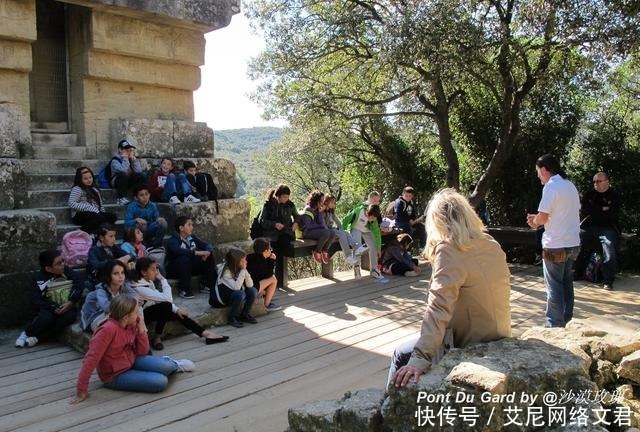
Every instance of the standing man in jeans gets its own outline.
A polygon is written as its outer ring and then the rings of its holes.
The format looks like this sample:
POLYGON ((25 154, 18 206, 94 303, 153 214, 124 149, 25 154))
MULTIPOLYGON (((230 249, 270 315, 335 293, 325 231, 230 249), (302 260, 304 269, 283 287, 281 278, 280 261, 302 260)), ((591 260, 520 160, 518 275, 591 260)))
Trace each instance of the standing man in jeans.
POLYGON ((579 195, 575 186, 568 180, 557 159, 549 154, 545 154, 536 160, 536 167, 537 175, 543 185, 542 197, 538 207, 538 214, 527 214, 527 223, 531 228, 536 229, 543 224, 546 228, 542 238, 543 256, 543 270, 547 296, 546 327, 563 327, 572 319, 574 302, 573 273, 573 264, 578 255, 580 248, 580 221, 579 217, 580 205, 579 195))

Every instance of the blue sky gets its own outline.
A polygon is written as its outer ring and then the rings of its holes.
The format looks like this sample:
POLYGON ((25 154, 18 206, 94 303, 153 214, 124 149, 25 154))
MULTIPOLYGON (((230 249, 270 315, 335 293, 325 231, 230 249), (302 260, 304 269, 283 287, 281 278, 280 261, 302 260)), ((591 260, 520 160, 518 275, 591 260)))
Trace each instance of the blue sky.
POLYGON ((246 128, 257 126, 284 126, 284 121, 266 122, 261 118, 262 110, 248 98, 248 95, 257 85, 247 78, 246 70, 249 59, 253 56, 257 55, 264 46, 264 42, 261 37, 251 34, 247 20, 243 15, 239 14, 233 17, 229 26, 205 35, 206 41, 205 65, 201 67, 202 84, 199 90, 194 93, 195 120, 205 122, 215 130, 246 128))

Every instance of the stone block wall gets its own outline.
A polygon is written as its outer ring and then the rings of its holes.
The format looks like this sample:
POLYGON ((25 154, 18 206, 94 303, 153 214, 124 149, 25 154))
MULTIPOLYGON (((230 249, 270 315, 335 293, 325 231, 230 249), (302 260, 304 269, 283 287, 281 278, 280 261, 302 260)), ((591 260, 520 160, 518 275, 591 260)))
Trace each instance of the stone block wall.
POLYGON ((31 42, 36 39, 36 27, 35 0, 0 0, 0 157, 17 157, 20 152, 24 152, 31 147, 31 139, 28 133, 29 127, 30 106, 29 95, 29 73, 32 67, 31 48, 31 42))

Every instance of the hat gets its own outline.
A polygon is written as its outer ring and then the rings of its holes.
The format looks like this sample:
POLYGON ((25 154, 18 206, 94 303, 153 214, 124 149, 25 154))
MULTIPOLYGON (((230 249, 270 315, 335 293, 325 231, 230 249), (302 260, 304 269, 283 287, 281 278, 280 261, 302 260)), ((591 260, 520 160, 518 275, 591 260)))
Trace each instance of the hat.
POLYGON ((118 144, 118 149, 129 149, 131 148, 136 149, 136 147, 131 144, 125 139, 122 139, 118 144))

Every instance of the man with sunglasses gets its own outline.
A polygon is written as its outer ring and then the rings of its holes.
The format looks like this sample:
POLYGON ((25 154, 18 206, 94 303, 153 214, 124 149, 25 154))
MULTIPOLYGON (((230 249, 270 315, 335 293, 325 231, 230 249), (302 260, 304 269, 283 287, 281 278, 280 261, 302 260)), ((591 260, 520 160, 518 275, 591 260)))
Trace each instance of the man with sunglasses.
POLYGON ((599 242, 602 248, 603 260, 600 268, 602 275, 603 289, 608 290, 613 289, 617 262, 617 251, 619 240, 619 233, 618 216, 620 208, 619 194, 610 186, 609 176, 603 172, 597 172, 593 178, 593 189, 584 194, 581 204, 581 252, 576 261, 575 274, 579 277, 583 277, 589 257, 599 242))

